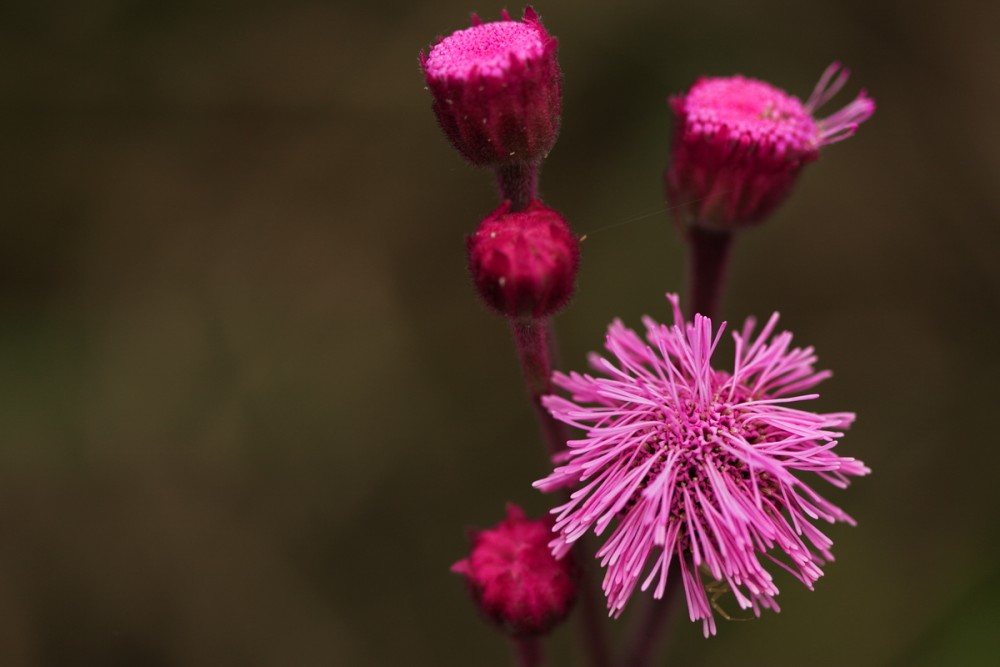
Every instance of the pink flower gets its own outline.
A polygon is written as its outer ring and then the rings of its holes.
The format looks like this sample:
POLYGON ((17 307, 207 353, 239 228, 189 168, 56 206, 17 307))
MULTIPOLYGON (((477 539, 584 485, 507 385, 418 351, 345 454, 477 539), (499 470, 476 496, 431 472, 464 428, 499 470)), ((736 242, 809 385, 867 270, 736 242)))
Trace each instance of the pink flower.
POLYGON ((817 158, 821 147, 847 138, 874 112, 875 104, 863 91, 843 109, 823 119, 816 119, 813 114, 837 93, 847 81, 848 71, 835 62, 826 70, 806 103, 764 82, 739 76, 699 79, 687 93, 671 98, 670 103, 677 117, 671 160, 665 176, 668 196, 683 225, 696 225, 723 230, 758 222, 766 217, 787 197, 803 165, 817 158))
POLYGON ((654 597, 662 598, 672 561, 679 569, 692 621, 702 619, 705 635, 716 633, 712 609, 719 591, 731 590, 739 607, 759 615, 762 607, 779 610, 774 598, 779 591, 761 561, 768 560, 787 570, 809 588, 823 574, 819 566, 832 559, 831 540, 813 525, 814 520, 855 522, 844 512, 823 498, 798 475, 809 471, 837 487, 846 487, 850 476, 871 472, 859 460, 834 454, 834 446, 855 415, 848 413, 813 413, 791 407, 793 403, 818 397, 803 393, 831 374, 813 369, 816 358, 811 348, 792 348, 788 331, 772 336, 779 316, 773 315, 758 335, 753 335, 755 323, 749 318, 740 333, 734 333, 735 359, 732 371, 716 370, 710 363, 725 326, 714 332, 710 320, 697 314, 693 323, 684 323, 676 295, 667 295, 674 308, 674 326, 665 326, 645 317, 646 341, 619 321, 611 324, 605 343, 615 362, 592 354, 590 365, 606 377, 556 373, 553 382, 570 393, 571 399, 549 395, 542 400, 555 418, 585 431, 584 439, 570 441, 555 471, 533 485, 545 492, 576 485, 570 501, 554 509, 556 538, 551 545, 556 556, 566 555, 574 542, 591 529, 599 536, 614 526, 596 555, 606 569, 603 586, 612 615, 620 615, 637 584, 644 590, 655 584, 654 597))
POLYGON ((470 556, 452 565, 452 571, 465 576, 474 599, 484 615, 513 636, 528 636, 546 633, 567 616, 575 600, 577 572, 572 557, 557 560, 546 545, 551 536, 552 518, 527 519, 522 509, 513 504, 507 504, 507 517, 495 527, 474 534, 470 556))
POLYGON ((557 213, 535 199, 524 211, 511 212, 509 200, 483 220, 476 233, 467 238, 470 271, 478 292, 487 304, 502 315, 512 318, 537 318, 549 316, 566 304, 573 293, 579 261, 579 244, 564 219, 557 213))
POLYGON ((502 22, 482 23, 474 14, 472 27, 458 31, 438 42, 426 57, 422 52, 420 59, 428 87, 434 98, 434 110, 440 125, 455 147, 474 165, 495 165, 514 162, 520 163, 537 161, 550 151, 558 135, 561 104, 561 76, 556 56, 557 42, 545 29, 533 9, 526 7, 522 21, 514 21, 504 12, 502 22))

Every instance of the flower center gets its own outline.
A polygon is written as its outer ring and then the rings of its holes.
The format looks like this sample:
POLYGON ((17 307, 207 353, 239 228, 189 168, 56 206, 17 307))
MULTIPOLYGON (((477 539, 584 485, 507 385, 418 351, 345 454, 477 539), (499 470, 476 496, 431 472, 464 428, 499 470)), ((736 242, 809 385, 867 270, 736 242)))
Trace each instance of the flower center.
MULTIPOLYGON (((623 510, 624 515, 641 499, 642 491, 660 478, 666 465, 670 462, 672 480, 662 487, 664 493, 672 485, 669 521, 686 520, 689 506, 701 518, 704 501, 717 508, 719 504, 712 477, 724 479, 727 486, 750 492, 751 471, 748 465, 734 453, 721 433, 754 444, 763 440, 765 436, 754 423, 742 420, 742 410, 717 397, 706 405, 687 400, 683 405, 655 411, 649 418, 658 425, 649 427, 644 435, 649 437, 636 453, 631 468, 650 465, 648 472, 623 510), (656 459, 651 465, 650 457, 656 459)), ((772 485, 765 473, 757 474, 757 483, 761 493, 767 493, 772 485)))

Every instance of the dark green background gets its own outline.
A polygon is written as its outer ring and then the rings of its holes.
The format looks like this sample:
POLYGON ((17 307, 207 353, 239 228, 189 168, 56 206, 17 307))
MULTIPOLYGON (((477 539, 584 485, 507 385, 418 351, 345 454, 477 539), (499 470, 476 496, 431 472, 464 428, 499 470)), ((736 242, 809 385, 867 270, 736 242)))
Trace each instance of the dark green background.
MULTIPOLYGON (((474 612, 450 564, 465 552, 464 527, 495 523, 509 499, 541 513, 550 501, 529 486, 547 470, 505 325, 477 303, 466 275, 463 238, 495 204, 490 175, 465 166, 436 129, 416 56, 436 36, 465 26, 470 9, 495 20, 502 5, 478 2, 23 2, 3 9, 0 35, 0 665, 506 665, 508 647, 474 612)), ((563 133, 543 171, 542 194, 586 239, 577 298, 557 320, 564 368, 581 368, 612 317, 669 316, 662 293, 681 288, 682 258, 660 191, 671 121, 664 101, 702 73, 755 75, 806 97, 827 63, 839 58, 855 71, 830 113, 864 86, 878 102, 877 114, 850 141, 827 148, 774 219, 739 240, 726 312, 733 321, 779 309, 798 342, 817 346, 822 365, 836 370, 817 408, 860 413, 841 450, 864 459, 875 471, 846 492, 830 492, 860 523, 830 528, 837 558, 812 594, 785 576, 780 613, 752 623, 723 623, 713 640, 682 618, 671 635, 672 665, 988 665, 1000 651, 1000 495, 997 415, 1000 171, 998 3, 917 1, 765 2, 635 2, 617 6, 549 0, 537 8, 559 41, 565 86, 563 133)), ((561 664, 573 664, 573 629, 562 628, 553 648, 561 664)))

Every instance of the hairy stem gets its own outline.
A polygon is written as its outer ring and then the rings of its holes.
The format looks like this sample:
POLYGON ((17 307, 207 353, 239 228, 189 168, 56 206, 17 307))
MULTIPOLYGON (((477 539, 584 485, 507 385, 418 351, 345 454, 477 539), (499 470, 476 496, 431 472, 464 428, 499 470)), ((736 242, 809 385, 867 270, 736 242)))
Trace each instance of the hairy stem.
POLYGON ((496 171, 497 185, 501 200, 511 200, 511 211, 517 211, 524 210, 537 195, 539 162, 513 162, 497 166, 496 171))

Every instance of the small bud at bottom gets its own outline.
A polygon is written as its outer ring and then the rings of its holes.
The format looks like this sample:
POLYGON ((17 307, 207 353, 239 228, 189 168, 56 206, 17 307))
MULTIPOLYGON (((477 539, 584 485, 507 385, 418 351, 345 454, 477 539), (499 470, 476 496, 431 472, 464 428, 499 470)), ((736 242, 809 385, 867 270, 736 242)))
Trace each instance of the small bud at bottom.
POLYGON ((552 554, 548 544, 552 537, 552 517, 529 520, 518 506, 508 503, 506 518, 493 528, 482 531, 474 536, 470 555, 453 566, 452 571, 465 576, 474 600, 485 616, 502 627, 510 636, 523 637, 547 633, 567 616, 575 600, 578 571, 571 555, 558 561, 552 554))

